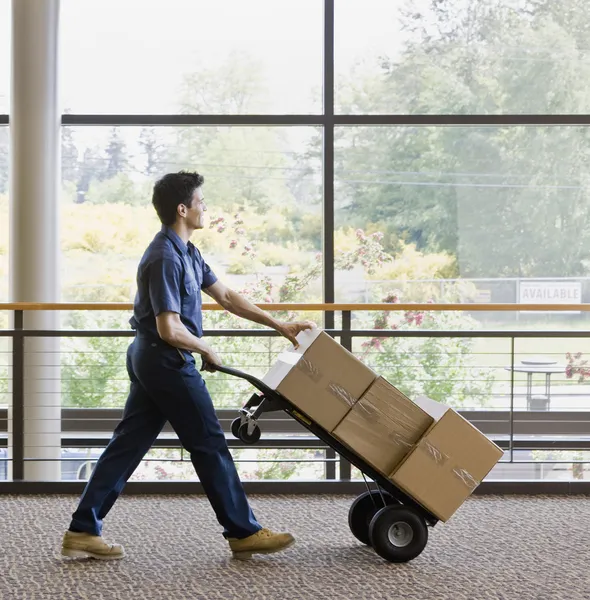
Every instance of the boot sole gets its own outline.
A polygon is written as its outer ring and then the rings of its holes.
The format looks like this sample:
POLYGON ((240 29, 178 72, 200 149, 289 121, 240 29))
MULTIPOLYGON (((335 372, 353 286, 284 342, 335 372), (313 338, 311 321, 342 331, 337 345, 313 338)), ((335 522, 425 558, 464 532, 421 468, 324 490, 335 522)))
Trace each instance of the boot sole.
POLYGON ((66 557, 73 558, 93 558, 99 560, 118 560, 124 558, 125 554, 115 555, 109 555, 99 554, 87 551, 66 548, 62 548, 61 554, 66 557))
POLYGON ((281 552, 287 549, 295 544, 295 540, 293 540, 287 544, 283 546, 271 549, 263 549, 259 550, 243 551, 233 552, 233 558, 239 560, 247 560, 251 559, 254 554, 271 554, 281 552))

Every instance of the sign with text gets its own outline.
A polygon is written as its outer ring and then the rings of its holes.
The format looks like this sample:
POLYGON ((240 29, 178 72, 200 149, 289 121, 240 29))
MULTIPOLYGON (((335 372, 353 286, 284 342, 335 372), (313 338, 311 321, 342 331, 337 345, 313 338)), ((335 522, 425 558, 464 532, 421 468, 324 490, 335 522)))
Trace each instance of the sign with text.
MULTIPOLYGON (((519 287, 519 302, 522 304, 582 304, 582 293, 581 282, 577 281, 521 281, 519 287)), ((573 314, 575 311, 561 311, 573 314)))

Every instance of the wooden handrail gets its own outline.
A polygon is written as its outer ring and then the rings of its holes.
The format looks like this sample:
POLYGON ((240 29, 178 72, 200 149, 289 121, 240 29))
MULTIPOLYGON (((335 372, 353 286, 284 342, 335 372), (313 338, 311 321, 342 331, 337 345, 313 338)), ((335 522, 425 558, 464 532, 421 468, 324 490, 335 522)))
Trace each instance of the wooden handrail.
MULTIPOLYGON (((472 312, 476 311, 489 312, 517 312, 521 311, 548 312, 566 311, 585 312, 590 312, 590 304, 526 304, 504 303, 493 304, 429 303, 356 303, 261 303, 256 305, 267 311, 314 311, 318 312, 339 311, 425 311, 432 312, 457 311, 472 312)), ((0 311, 70 311, 74 310, 91 311, 130 311, 134 308, 132 303, 46 303, 19 302, 15 303, 0 303, 0 311)), ((203 305, 203 310, 224 310, 220 305, 213 303, 207 303, 203 305)))

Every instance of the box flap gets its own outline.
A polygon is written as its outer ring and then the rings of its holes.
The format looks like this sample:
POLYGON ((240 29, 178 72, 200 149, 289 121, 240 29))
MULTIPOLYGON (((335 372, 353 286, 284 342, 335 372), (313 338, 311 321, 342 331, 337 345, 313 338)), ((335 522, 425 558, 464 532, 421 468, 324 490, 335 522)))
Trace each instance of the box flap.
POLYGON ((425 396, 419 396, 413 401, 436 421, 440 420, 445 413, 451 408, 446 405, 431 399, 425 396))
POLYGON ((302 331, 295 337, 300 345, 296 349, 292 346, 279 354, 275 362, 264 376, 262 380, 266 385, 272 389, 276 389, 283 380, 302 357, 312 344, 319 336, 322 330, 318 328, 302 331))
POLYGON ((299 354, 303 354, 320 335, 324 331, 320 328, 316 327, 311 329, 301 331, 296 337, 296 339, 299 345, 298 348, 291 350, 299 354))
POLYGON ((283 395, 304 414, 329 432, 333 430, 376 378, 376 374, 330 336, 320 330, 314 330, 297 339, 310 344, 304 354, 297 352, 277 360, 263 381, 283 395))

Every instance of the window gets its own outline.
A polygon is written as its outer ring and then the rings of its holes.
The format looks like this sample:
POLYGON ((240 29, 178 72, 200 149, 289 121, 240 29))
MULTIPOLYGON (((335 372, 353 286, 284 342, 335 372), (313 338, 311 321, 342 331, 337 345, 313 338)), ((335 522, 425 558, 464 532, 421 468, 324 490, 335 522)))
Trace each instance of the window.
POLYGON ((319 301, 321 297, 322 206, 321 161, 312 154, 322 138, 316 128, 228 127, 146 128, 64 127, 62 141, 62 205, 63 301, 131 301, 134 293, 137 262, 160 226, 151 202, 152 187, 156 179, 164 173, 181 169, 197 170, 204 174, 209 223, 206 229, 195 234, 194 241, 219 277, 236 289, 246 290, 259 301, 319 301))
POLYGON ((590 74, 590 49, 587 36, 590 18, 582 4, 571 2, 538 3, 503 0, 496 2, 451 0, 443 4, 435 2, 409 3, 374 0, 358 1, 345 0, 336 4, 335 44, 337 112, 348 114, 570 114, 589 113, 590 103, 586 83, 590 74))
POLYGON ((157 114, 308 114, 321 112, 322 70, 323 3, 315 0, 301 0, 289 3, 270 0, 253 0, 246 3, 239 0, 165 0, 127 0, 123 3, 116 0, 63 0, 62 5, 62 23, 63 107, 75 113, 118 114, 150 113, 157 114))
MULTIPOLYGON (((382 301, 395 291, 402 300, 481 303, 577 303, 590 301, 590 281, 587 276, 590 242, 589 182, 585 172, 590 150, 590 131, 579 127, 362 127, 337 129, 335 200, 336 204, 336 255, 354 261, 353 272, 343 260, 336 275, 337 301, 382 301)), ((581 314, 552 315, 559 322, 578 323, 582 318, 581 314)), ((532 321, 532 315, 522 314, 520 324, 532 321)))

